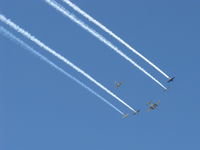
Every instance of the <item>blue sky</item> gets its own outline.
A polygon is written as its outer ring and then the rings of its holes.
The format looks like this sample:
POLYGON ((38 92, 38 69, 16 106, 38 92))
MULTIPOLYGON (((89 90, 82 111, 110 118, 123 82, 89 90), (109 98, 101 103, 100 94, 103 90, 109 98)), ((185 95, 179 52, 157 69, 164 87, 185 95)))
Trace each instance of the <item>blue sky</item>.
MULTIPOLYGON (((165 71, 172 76, 176 76, 175 82, 168 85, 164 77, 118 42, 82 17, 65 5, 67 9, 71 11, 117 46, 163 83, 171 89, 165 93, 157 84, 110 49, 91 35, 50 7, 42 0, 31 1, 21 0, 20 1, 0 0, 0 12, 13 21, 90 74, 133 107, 142 111, 139 115, 124 119, 115 111, 99 99, 73 81, 56 70, 15 43, 0 35, 0 66, 1 70, 0 77, 0 148, 5 150, 20 149, 40 149, 93 149, 97 150, 108 149, 157 149, 198 149, 200 145, 198 141, 200 137, 199 103, 199 78, 200 74, 199 65, 199 35, 200 31, 199 26, 200 2, 196 0, 186 1, 187 0, 163 1, 155 0, 151 1, 143 0, 139 1, 131 0, 125 2, 110 0, 94 1, 90 0, 80 1, 74 0, 73 2, 90 14, 109 28, 165 71), (146 104, 149 100, 162 101, 158 111, 147 112, 146 104), (114 81, 123 81, 123 86, 118 89, 114 89, 114 81)), ((0 23, 4 27, 33 47, 37 51, 43 54, 71 74, 83 82, 125 112, 131 113, 130 111, 84 77, 19 34, 4 24, 0 23)))

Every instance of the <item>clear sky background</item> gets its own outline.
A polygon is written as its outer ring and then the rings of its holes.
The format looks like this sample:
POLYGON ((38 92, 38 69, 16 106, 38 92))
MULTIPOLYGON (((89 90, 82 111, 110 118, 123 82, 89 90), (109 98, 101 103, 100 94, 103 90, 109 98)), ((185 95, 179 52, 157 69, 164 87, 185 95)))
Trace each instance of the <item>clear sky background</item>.
MULTIPOLYGON (((0 35, 0 150, 42 150, 46 149, 51 150, 57 149, 64 150, 68 149, 73 150, 83 149, 88 150, 119 150, 123 149, 130 150, 136 149, 141 150, 151 149, 158 150, 172 150, 179 149, 183 150, 194 149, 200 149, 200 116, 200 99, 200 79, 199 59, 200 53, 200 19, 200 0, 150 0, 129 0, 125 1, 117 0, 86 0, 82 1, 73 0, 74 3, 97 19, 156 64, 171 76, 176 76, 175 82, 166 84, 166 79, 150 66, 122 45, 108 35, 79 15, 59 0, 58 1, 93 28, 102 34, 127 54, 163 83, 171 89, 167 93, 148 77, 106 46, 70 20, 60 14, 41 0, 0 0, 0 12, 58 52, 80 67, 136 109, 141 109, 141 113, 136 116, 131 116, 125 119, 117 112, 76 83, 30 53, 15 43, 0 35), (147 112, 146 104, 149 100, 161 101, 158 111, 147 112), (123 85, 117 90, 114 86, 114 81, 122 81, 123 85)), ((4 24, 0 23, 4 27, 29 44, 36 50, 46 56, 68 72, 86 84, 126 113, 132 113, 127 108, 78 73, 25 38, 4 24)))

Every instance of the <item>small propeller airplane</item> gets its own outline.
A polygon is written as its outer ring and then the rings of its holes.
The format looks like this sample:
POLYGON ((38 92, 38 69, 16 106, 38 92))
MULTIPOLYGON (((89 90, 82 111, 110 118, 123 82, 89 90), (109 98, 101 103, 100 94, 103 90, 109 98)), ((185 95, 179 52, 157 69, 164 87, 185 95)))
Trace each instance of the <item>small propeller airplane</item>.
MULTIPOLYGON (((135 115, 139 113, 141 111, 139 110, 136 111, 132 114, 135 115)), ((123 118, 127 118, 129 115, 130 114, 125 114, 124 113, 123 118)))
POLYGON ((158 103, 154 103, 151 101, 146 104, 149 106, 148 111, 154 110, 157 109, 158 105, 159 107, 160 101, 156 102, 158 103))
POLYGON ((168 83, 173 81, 175 78, 176 77, 173 77, 171 78, 167 81, 168 83))
POLYGON ((118 88, 122 85, 122 82, 116 82, 115 80, 115 87, 118 88))

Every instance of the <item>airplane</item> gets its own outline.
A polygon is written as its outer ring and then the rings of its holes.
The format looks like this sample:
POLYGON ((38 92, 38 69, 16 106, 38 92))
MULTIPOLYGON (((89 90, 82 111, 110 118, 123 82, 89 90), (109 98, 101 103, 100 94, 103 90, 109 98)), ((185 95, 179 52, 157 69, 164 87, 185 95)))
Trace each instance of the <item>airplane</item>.
POLYGON ((115 87, 118 88, 122 85, 122 82, 116 82, 115 80, 115 87))
POLYGON ((173 81, 175 77, 170 78, 167 82, 168 82, 168 83, 173 81))
POLYGON ((160 101, 159 101, 156 103, 152 103, 152 101, 151 101, 146 104, 149 106, 148 111, 157 109, 157 108, 160 103, 160 101))

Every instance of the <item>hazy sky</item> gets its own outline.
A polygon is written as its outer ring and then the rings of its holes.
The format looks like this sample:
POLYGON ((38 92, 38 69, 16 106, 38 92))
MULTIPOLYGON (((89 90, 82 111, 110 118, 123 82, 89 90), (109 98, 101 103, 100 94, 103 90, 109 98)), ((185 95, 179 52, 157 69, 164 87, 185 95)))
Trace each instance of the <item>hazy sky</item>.
POLYGON ((165 71, 169 76, 176 76, 175 82, 166 84, 166 78, 161 75, 154 69, 114 39, 70 8, 60 0, 56 0, 74 14, 109 40, 138 63, 170 89, 167 93, 148 77, 90 34, 46 4, 43 0, 28 1, 24 0, 0 0, 0 12, 4 15, 74 63, 84 70, 122 99, 136 109, 141 109, 141 113, 133 117, 130 110, 78 73, 6 25, 0 22, 0 26, 5 28, 71 74, 105 98, 124 112, 130 114, 129 118, 123 120, 121 115, 85 89, 72 80, 56 70, 34 55, 14 42, 9 40, 0 34, 0 121, 0 149, 7 150, 64 149, 80 150, 78 149, 105 150, 136 149, 140 150, 153 149, 157 150, 180 149, 184 150, 200 148, 199 140, 200 136, 199 101, 200 52, 199 37, 200 31, 199 26, 200 2, 196 0, 170 0, 166 1, 154 0, 129 0, 124 3, 119 0, 103 0, 99 1, 89 0, 82 1, 74 0, 73 2, 109 28, 165 71), (151 100, 161 102, 159 109, 148 113, 146 103, 151 100), (123 85, 117 89, 113 86, 115 81, 122 81, 123 85))

